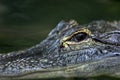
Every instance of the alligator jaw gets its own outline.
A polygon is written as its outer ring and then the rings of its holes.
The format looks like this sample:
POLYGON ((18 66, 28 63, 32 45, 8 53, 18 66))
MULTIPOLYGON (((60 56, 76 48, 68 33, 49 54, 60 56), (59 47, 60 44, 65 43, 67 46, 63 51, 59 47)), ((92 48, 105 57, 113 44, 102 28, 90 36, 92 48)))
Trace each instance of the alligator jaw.
POLYGON ((67 78, 68 77, 93 77, 104 75, 106 75, 120 78, 120 57, 109 57, 111 58, 106 58, 102 60, 94 61, 89 61, 85 63, 78 64, 72 65, 66 66, 68 67, 63 67, 49 68, 35 71, 20 73, 21 74, 11 75, 13 74, 5 76, 3 75, 0 76, 1 79, 31 79, 46 78, 50 78, 65 77, 67 78))

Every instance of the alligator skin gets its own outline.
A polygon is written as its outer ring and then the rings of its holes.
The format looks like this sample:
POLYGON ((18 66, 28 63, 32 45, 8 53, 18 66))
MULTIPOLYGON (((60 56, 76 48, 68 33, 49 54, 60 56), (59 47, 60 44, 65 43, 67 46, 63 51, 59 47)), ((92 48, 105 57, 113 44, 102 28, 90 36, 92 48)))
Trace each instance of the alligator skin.
POLYGON ((7 54, 1 54, 0 57, 0 78, 3 79, 13 79, 38 78, 44 78, 65 77, 92 77, 96 76, 105 75, 117 77, 120 77, 120 26, 120 22, 118 21, 111 22, 105 21, 94 21, 88 24, 82 25, 80 25, 74 20, 67 21, 69 22, 63 21, 59 22, 57 26, 49 33, 48 37, 39 44, 30 48, 26 50, 16 52, 12 52, 7 54))

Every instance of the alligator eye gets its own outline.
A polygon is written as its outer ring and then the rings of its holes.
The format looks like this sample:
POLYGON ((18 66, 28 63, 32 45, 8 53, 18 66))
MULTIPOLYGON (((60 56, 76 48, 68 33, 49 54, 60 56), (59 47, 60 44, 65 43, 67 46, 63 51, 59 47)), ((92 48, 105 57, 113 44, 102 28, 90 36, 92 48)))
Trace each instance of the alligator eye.
POLYGON ((75 34, 67 41, 72 41, 79 42, 84 40, 88 38, 90 36, 88 34, 84 32, 80 32, 80 33, 75 34))

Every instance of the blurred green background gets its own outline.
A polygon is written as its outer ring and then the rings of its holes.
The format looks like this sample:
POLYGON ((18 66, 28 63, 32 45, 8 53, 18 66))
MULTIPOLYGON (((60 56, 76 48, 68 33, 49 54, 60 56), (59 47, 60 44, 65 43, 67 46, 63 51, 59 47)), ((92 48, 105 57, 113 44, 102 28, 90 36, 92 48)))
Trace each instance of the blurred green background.
POLYGON ((0 53, 4 53, 13 51, 17 51, 17 50, 29 48, 29 47, 34 45, 40 43, 40 41, 44 39, 51 30, 52 29, 56 26, 59 21, 64 20, 74 19, 78 21, 81 25, 82 24, 88 23, 95 20, 110 20, 108 21, 119 20, 120 18, 120 0, 0 0, 0 53))

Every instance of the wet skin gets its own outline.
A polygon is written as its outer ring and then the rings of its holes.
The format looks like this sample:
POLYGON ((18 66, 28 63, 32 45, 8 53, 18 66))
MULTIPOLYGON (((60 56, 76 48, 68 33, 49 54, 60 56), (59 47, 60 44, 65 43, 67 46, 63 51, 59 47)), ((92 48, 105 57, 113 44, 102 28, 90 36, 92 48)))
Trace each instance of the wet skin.
POLYGON ((83 25, 79 25, 75 20, 71 20, 67 22, 63 21, 59 22, 57 26, 50 32, 46 39, 41 42, 41 43, 34 46, 26 50, 16 52, 12 52, 7 54, 1 54, 0 57, 0 77, 3 78, 16 78, 20 79, 27 78, 40 78, 61 77, 90 77, 102 75, 106 75, 118 77, 120 76, 120 26, 120 22, 116 21, 112 22, 102 21, 94 21, 88 24, 83 25))

